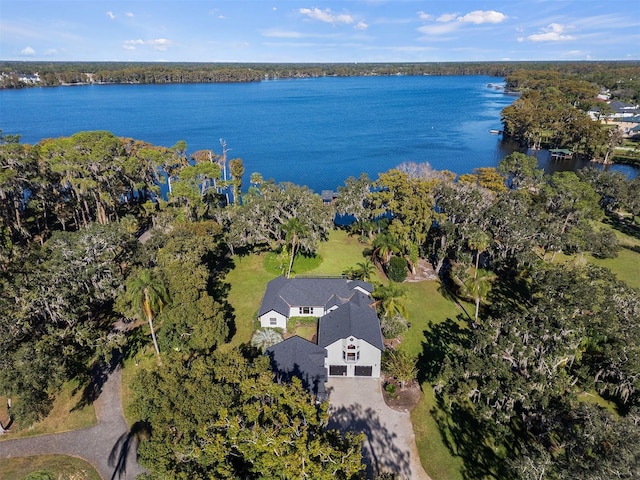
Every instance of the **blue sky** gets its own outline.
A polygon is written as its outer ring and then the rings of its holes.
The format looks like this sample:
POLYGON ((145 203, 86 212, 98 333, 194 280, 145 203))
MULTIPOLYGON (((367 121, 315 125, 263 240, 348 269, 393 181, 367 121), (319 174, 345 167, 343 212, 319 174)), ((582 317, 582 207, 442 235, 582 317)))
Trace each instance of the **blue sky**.
POLYGON ((536 60, 640 60, 640 0, 542 0, 449 1, 445 0, 345 0, 323 1, 303 0, 0 0, 0 60, 104 61, 273 62, 398 62, 536 60))

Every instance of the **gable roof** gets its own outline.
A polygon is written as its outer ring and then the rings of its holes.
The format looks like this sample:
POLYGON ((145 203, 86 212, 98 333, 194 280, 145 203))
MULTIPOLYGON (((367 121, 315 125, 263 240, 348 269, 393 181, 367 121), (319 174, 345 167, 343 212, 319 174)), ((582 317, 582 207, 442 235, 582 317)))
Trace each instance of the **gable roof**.
POLYGON ((268 283, 258 314, 260 316, 272 310, 288 317, 290 307, 303 306, 314 306, 328 308, 346 303, 356 294, 360 294, 358 288, 371 293, 374 287, 367 282, 342 278, 286 278, 281 276, 274 279, 268 283))
POLYGON ((297 336, 293 336, 281 342, 266 349, 265 354, 269 356, 272 368, 283 380, 290 381, 292 377, 296 376, 302 380, 303 387, 315 395, 321 395, 325 393, 325 383, 327 379, 327 372, 324 366, 324 360, 327 354, 324 348, 297 336))
POLYGON ((353 298, 347 303, 328 313, 319 320, 318 333, 318 346, 325 347, 339 340, 352 336, 366 341, 383 352, 384 346, 378 317, 376 311, 371 305, 371 299, 362 293, 353 298))

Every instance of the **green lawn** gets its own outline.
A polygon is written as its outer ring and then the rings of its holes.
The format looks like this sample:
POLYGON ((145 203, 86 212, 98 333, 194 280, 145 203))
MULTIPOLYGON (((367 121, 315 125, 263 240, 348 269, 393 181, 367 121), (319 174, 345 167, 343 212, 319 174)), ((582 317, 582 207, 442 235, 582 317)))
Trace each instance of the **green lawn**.
MULTIPOLYGON (((266 285, 275 275, 265 270, 265 255, 251 255, 243 257, 234 257, 235 267, 226 277, 226 281, 232 286, 228 299, 236 314, 236 334, 231 343, 235 345, 249 341, 255 326, 254 322, 266 285)), ((439 281, 428 281, 416 283, 407 283, 407 304, 409 311, 411 326, 400 347, 416 355, 422 352, 425 336, 424 332, 429 329, 430 322, 438 324, 449 318, 453 320, 460 314, 464 314, 463 307, 468 311, 472 311, 472 307, 467 304, 460 305, 442 296, 438 290, 439 281)), ((456 480, 461 478, 461 461, 451 455, 443 440, 433 416, 437 411, 431 385, 424 383, 422 387, 424 392, 421 402, 412 413, 418 448, 421 460, 425 469, 434 480, 456 480)), ((330 233, 328 242, 321 243, 318 253, 323 262, 307 274, 314 275, 339 276, 347 267, 354 267, 365 258, 361 255, 366 246, 359 243, 356 238, 348 236, 344 231, 336 230, 330 233)), ((303 325, 298 328, 297 333, 305 338, 315 333, 315 327, 303 325)), ((381 281, 380 277, 376 276, 372 281, 381 281)))
POLYGON ((4 480, 22 480, 28 475, 37 472, 48 473, 50 476, 41 476, 36 478, 54 478, 57 480, 100 480, 100 477, 95 469, 87 462, 78 458, 74 457, 59 455, 44 455, 38 456, 22 457, 2 460, 0 463, 0 478, 4 480))
MULTIPOLYGON (((86 405, 81 405, 82 393, 82 389, 78 389, 78 381, 71 381, 64 384, 61 390, 55 398, 52 409, 48 416, 25 430, 14 430, 11 434, 0 436, 0 442, 11 439, 73 430, 90 427, 96 424, 95 411, 92 404, 86 405)), ((0 395, 0 418, 6 423, 6 398, 0 395)))
MULTIPOLYGON (((437 326, 449 320, 456 322, 458 316, 467 317, 466 311, 473 315, 473 306, 464 302, 458 303, 440 294, 440 281, 431 280, 420 282, 403 284, 407 289, 407 305, 409 316, 410 327, 399 347, 416 356, 429 354, 425 352, 425 345, 429 343, 427 336, 432 333, 432 325, 437 326)), ((433 386, 426 381, 421 384, 423 393, 419 404, 411 413, 418 451, 423 467, 433 480, 456 480, 461 479, 462 460, 453 456, 444 441, 434 417, 440 413, 433 392, 433 386)), ((434 364, 431 358, 426 358, 426 363, 434 364)))
POLYGON ((255 321, 262 297, 268 282, 277 276, 267 272, 264 266, 265 254, 261 255, 251 255, 240 257, 234 256, 235 268, 229 272, 225 280, 231 287, 228 298, 229 303, 233 306, 236 318, 235 319, 236 332, 230 343, 235 346, 249 342, 252 334, 255 329, 255 321))
MULTIPOLYGON (((265 260, 270 258, 267 253, 258 255, 234 256, 235 267, 227 276, 225 281, 231 285, 228 300, 233 307, 235 312, 236 333, 231 341, 231 345, 239 345, 250 341, 251 336, 256 327, 255 322, 262 297, 268 282, 277 276, 277 273, 269 272, 265 266, 265 260)), ((359 243, 356 238, 348 236, 346 232, 339 230, 332 230, 329 235, 329 241, 321 243, 318 250, 318 254, 322 261, 317 267, 304 273, 310 275, 340 276, 345 269, 365 260, 362 254, 365 246, 359 243)))

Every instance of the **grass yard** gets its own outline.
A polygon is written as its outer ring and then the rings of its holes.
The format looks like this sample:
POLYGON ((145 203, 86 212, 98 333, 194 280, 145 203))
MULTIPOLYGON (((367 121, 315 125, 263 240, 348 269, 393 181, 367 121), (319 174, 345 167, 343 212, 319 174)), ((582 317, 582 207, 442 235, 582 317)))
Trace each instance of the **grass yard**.
MULTIPOLYGON (((255 320, 266 285, 275 275, 266 271, 265 264, 265 255, 251 255, 243 257, 234 257, 235 268, 227 275, 226 280, 231 286, 228 300, 234 308, 236 315, 236 334, 230 343, 237 345, 249 341, 255 328, 255 320)), ((423 351, 423 344, 426 340, 424 333, 429 327, 430 322, 437 324, 449 319, 455 320, 457 316, 464 313, 463 308, 470 312, 474 311, 470 304, 461 305, 444 297, 438 290, 439 281, 426 281, 415 283, 406 283, 407 299, 411 326, 400 347, 417 356, 423 351)), ((412 414, 416 439, 421 460, 425 469, 434 480, 456 480, 461 478, 461 460, 452 456, 442 438, 433 416, 437 408, 430 385, 424 382, 422 400, 412 414)), ((362 255, 365 246, 342 230, 333 230, 329 236, 329 241, 321 244, 318 253, 323 263, 306 273, 310 275, 338 276, 349 267, 354 267, 365 259, 362 255)), ((309 340, 316 332, 316 326, 300 324, 295 333, 309 340)), ((373 281, 381 281, 376 272, 373 281)))
POLYGON ((0 464, 0 478, 4 480, 22 480, 28 475, 36 473, 42 473, 43 475, 33 478, 43 479, 70 480, 101 480, 97 472, 90 464, 85 461, 75 457, 59 455, 44 455, 40 456, 23 457, 3 460, 0 464), (44 476, 45 472, 49 476, 44 476))
POLYGON ((277 276, 267 272, 264 266, 265 254, 251 255, 240 257, 234 256, 235 267, 227 276, 225 281, 231 285, 228 300, 233 307, 236 315, 235 322, 236 331, 230 343, 235 346, 249 342, 252 334, 256 327, 255 322, 262 297, 268 282, 277 276))
POLYGON ((411 412, 411 418, 413 425, 417 447, 421 462, 425 470, 433 480, 462 480, 463 461, 458 457, 452 456, 444 441, 434 416, 439 410, 430 384, 424 383, 422 387, 423 391, 420 402, 411 412))
MULTIPOLYGON (((455 322, 459 315, 466 317, 465 311, 473 314, 474 307, 470 304, 464 302, 458 303, 442 295, 440 291, 440 282, 433 280, 403 284, 407 289, 407 306, 409 313, 410 328, 403 338, 400 348, 415 356, 419 356, 425 352, 426 334, 431 333, 430 324, 436 325, 441 324, 449 319, 455 322)), ((438 407, 432 390, 433 386, 426 381, 421 384, 422 392, 421 400, 411 414, 418 452, 423 466, 433 480, 455 480, 462 479, 461 469, 463 465, 461 459, 453 456, 443 439, 434 417, 438 412, 438 407)))
MULTIPOLYGON (((323 262, 316 268, 309 273, 315 275, 325 275, 338 276, 349 267, 356 267, 358 263, 364 262, 365 258, 362 253, 366 246, 358 242, 357 238, 350 236, 343 230, 332 230, 329 235, 329 241, 321 243, 318 250, 319 255, 323 258, 323 262)), ((371 282, 382 281, 376 270, 371 282)))
MULTIPOLYGON (((619 280, 623 281, 633 288, 640 289, 640 239, 622 232, 605 223, 600 223, 597 228, 602 228, 611 229, 616 235, 621 246, 620 250, 615 258, 596 258, 589 254, 584 254, 584 260, 591 264, 606 268, 615 274, 619 280)), ((556 254, 555 262, 564 263, 580 259, 580 255, 567 255, 563 253, 556 254)))
MULTIPOLYGON (((256 328, 255 320, 267 283, 279 274, 274 271, 269 272, 265 264, 271 265, 268 254, 258 254, 260 255, 234 256, 235 268, 226 276, 226 282, 231 285, 228 300, 233 307, 236 315, 236 332, 230 343, 236 345, 249 342, 252 334, 256 328)), ((318 250, 318 255, 321 260, 320 264, 304 273, 311 275, 339 276, 345 269, 365 260, 361 253, 365 247, 343 230, 332 230, 329 235, 329 241, 321 243, 318 250)))
POLYGON ((640 289, 640 253, 624 247, 620 249, 616 258, 606 259, 595 258, 590 255, 587 256, 588 262, 608 269, 615 273, 619 280, 623 281, 633 288, 640 289))
MULTIPOLYGON (((90 427, 96 424, 95 410, 92 405, 84 405, 79 407, 82 395, 82 388, 75 392, 78 386, 78 381, 71 381, 64 384, 61 390, 54 400, 53 407, 49 415, 45 418, 24 430, 17 430, 8 435, 0 436, 0 441, 31 436, 61 432, 90 427)), ((0 396, 0 417, 6 424, 6 397, 0 396)), ((4 478, 0 474, 0 478, 4 478)))

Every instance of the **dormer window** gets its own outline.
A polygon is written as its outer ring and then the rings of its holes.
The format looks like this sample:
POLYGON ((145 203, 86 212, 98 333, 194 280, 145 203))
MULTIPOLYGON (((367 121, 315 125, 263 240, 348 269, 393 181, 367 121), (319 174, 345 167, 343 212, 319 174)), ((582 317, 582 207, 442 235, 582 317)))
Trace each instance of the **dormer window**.
POLYGON ((302 315, 309 315, 313 314, 313 307, 299 307, 299 314, 302 315))

